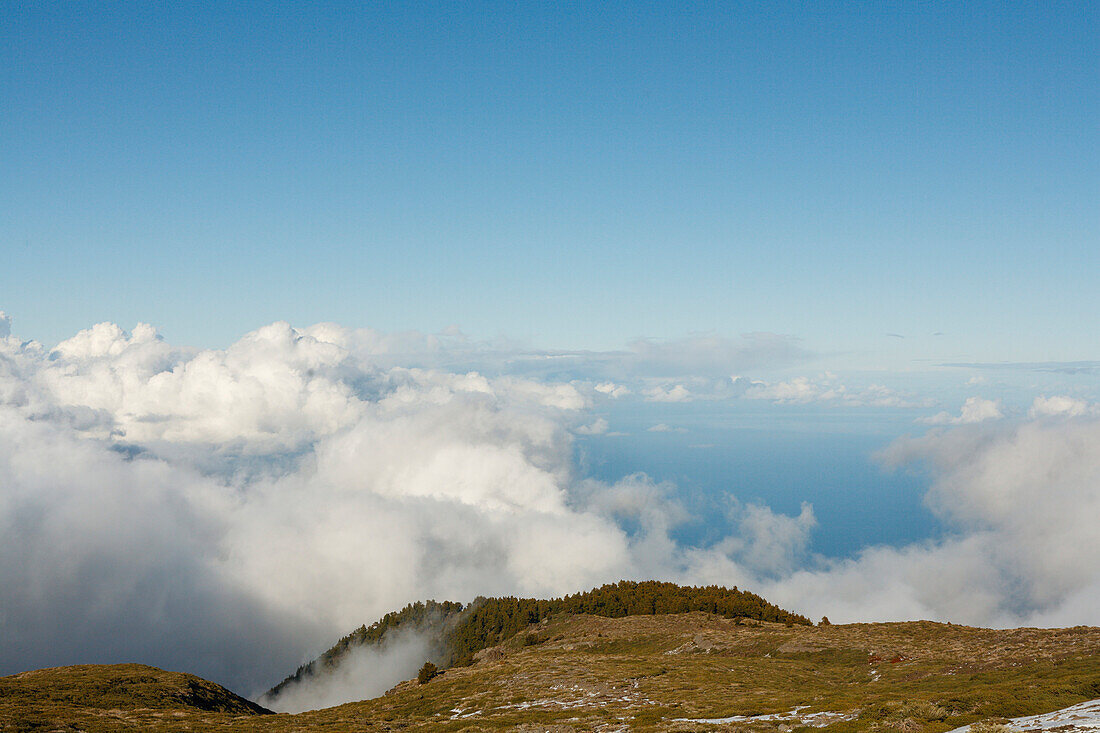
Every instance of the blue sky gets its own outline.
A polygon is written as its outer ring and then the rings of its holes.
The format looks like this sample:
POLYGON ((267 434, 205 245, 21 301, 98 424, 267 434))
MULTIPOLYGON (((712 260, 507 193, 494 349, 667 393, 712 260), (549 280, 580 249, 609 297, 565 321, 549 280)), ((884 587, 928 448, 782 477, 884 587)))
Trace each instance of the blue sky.
POLYGON ((503 335, 546 348, 618 348, 633 338, 764 331, 793 335, 847 367, 910 369, 921 360, 1026 361, 1089 359, 1099 334, 1096 276, 1100 269, 1100 28, 1095 4, 743 4, 264 4, 57 4, 7 4, 0 12, 0 248, 0 306, 17 319, 19 334, 52 344, 97 321, 152 322, 176 342, 218 347, 271 320, 437 331, 453 323, 480 337, 503 335))

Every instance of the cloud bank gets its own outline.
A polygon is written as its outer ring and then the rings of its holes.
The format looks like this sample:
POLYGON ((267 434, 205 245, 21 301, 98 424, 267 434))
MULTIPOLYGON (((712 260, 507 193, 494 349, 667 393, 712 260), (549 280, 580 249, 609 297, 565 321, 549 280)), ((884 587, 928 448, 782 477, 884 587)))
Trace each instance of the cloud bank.
POLYGON ((740 376, 731 377, 734 390, 747 399, 768 400, 778 404, 806 404, 817 403, 858 407, 875 407, 904 408, 922 406, 929 404, 882 385, 873 384, 860 388, 851 388, 841 383, 836 375, 827 372, 816 378, 801 376, 783 381, 767 382, 740 376))
MULTIPOLYGON (((97 325, 50 349, 10 336, 9 320, 1 318, 0 346, 0 550, 0 674, 55 664, 133 660, 196 672, 254 695, 347 632, 415 599, 468 600, 479 594, 558 595, 626 577, 750 587, 795 610, 842 620, 926 617, 981 624, 1100 623, 1100 533, 1089 519, 1100 515, 1100 423, 1089 405, 1037 401, 1033 418, 952 425, 895 444, 883 458, 898 467, 925 463, 935 478, 928 500, 952 531, 942 539, 902 548, 872 548, 845 562, 810 556, 808 542, 817 520, 808 504, 794 518, 729 499, 733 535, 700 547, 676 542, 674 529, 689 518, 673 487, 635 473, 611 484, 584 477, 574 462, 572 434, 607 432, 607 421, 591 414, 600 401, 627 398, 624 385, 599 374, 571 381, 428 366, 406 355, 471 350, 458 334, 389 336, 324 323, 300 330, 281 322, 253 331, 225 350, 189 350, 172 347, 149 326, 97 325)), ((649 344, 636 347, 637 361, 668 366, 669 350, 649 344)), ((730 357, 718 344, 712 361, 691 351, 691 359, 707 368, 730 357)))
POLYGON ((924 463, 935 478, 925 502, 954 530, 943 539, 900 548, 869 548, 852 561, 828 563, 821 569, 799 571, 772 586, 769 592, 777 601, 800 602, 847 620, 870 617, 886 619, 933 618, 980 625, 1011 626, 1023 624, 1053 626, 1100 623, 1100 531, 1094 518, 1100 515, 1100 420, 1042 418, 1037 420, 984 422, 934 430, 923 436, 899 440, 882 454, 883 461, 896 466, 924 463))

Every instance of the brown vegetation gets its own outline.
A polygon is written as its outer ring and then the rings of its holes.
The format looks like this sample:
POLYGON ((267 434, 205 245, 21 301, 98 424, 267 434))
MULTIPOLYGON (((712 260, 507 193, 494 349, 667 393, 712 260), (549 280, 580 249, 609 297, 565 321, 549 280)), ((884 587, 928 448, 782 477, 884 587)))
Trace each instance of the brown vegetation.
POLYGON ((405 683, 381 698, 295 715, 258 716, 244 711, 212 712, 181 703, 179 680, 170 679, 119 697, 102 687, 87 695, 69 682, 44 685, 40 681, 72 674, 66 670, 45 670, 33 686, 27 676, 3 677, 0 698, 0 730, 222 730, 226 731, 403 730, 442 731, 515 730, 647 730, 658 731, 779 730, 789 723, 759 718, 719 725, 693 720, 778 714, 806 705, 800 715, 836 713, 816 719, 829 723, 825 731, 946 731, 966 723, 997 720, 1052 710, 1100 696, 1100 628, 990 630, 926 622, 808 626, 730 619, 695 611, 678 615, 610 617, 558 614, 524 628, 465 667, 455 667, 424 685, 405 683))

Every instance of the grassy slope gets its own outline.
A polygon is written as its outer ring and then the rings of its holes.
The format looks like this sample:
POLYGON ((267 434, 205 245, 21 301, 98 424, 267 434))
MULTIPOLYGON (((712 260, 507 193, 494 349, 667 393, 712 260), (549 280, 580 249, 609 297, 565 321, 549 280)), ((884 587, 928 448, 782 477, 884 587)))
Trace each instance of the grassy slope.
MULTIPOLYGON (((809 627, 735 622, 706 613, 616 618, 557 615, 482 653, 477 665, 452 669, 424 686, 406 682, 386 697, 298 715, 248 716, 180 708, 168 715, 142 711, 140 724, 120 714, 83 719, 80 728, 88 731, 121 729, 262 731, 369 730, 422 730, 443 731, 520 729, 538 723, 538 730, 716 730, 716 726, 674 721, 678 718, 705 718, 787 711, 797 705, 809 705, 811 710, 863 711, 858 719, 833 724, 831 731, 872 730, 943 731, 973 720, 1048 711, 1100 696, 1100 628, 995 631, 923 622, 809 627)), ((58 721, 82 711, 63 699, 39 702, 39 713, 52 704, 58 721)), ((13 721, 10 697, 0 694, 0 721, 13 721)), ((774 725, 761 723, 736 729, 776 729, 774 725)), ((4 677, 8 690, 19 685, 4 677)))
POLYGON ((216 684, 190 674, 169 672, 141 664, 119 664, 115 665, 84 665, 38 670, 0 678, 0 731, 56 730, 60 731, 81 730, 92 731, 131 728, 154 728, 166 720, 211 714, 219 719, 232 720, 238 717, 269 714, 266 709, 216 684))

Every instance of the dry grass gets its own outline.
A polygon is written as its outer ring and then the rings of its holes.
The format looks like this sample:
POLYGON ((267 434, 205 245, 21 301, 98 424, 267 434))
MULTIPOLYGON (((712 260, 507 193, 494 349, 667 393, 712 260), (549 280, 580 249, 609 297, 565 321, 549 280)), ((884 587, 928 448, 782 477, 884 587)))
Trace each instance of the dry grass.
MULTIPOLYGON (((553 618, 486 652, 475 666, 451 669, 425 685, 404 685, 382 698, 297 715, 253 716, 141 704, 93 707, 78 695, 66 697, 51 693, 36 708, 20 711, 0 694, 0 730, 36 730, 18 717, 25 713, 60 730, 147 730, 304 731, 651 730, 656 731, 779 730, 777 721, 744 721, 721 726, 689 720, 779 713, 804 705, 807 712, 845 712, 853 719, 833 723, 827 731, 945 731, 966 723, 1049 711, 1100 696, 1100 628, 988 630, 924 622, 793 627, 753 622, 744 623, 696 612, 676 616, 640 616, 617 619, 583 616, 553 618)), ((21 686, 18 678, 4 678, 0 691, 21 686)))

